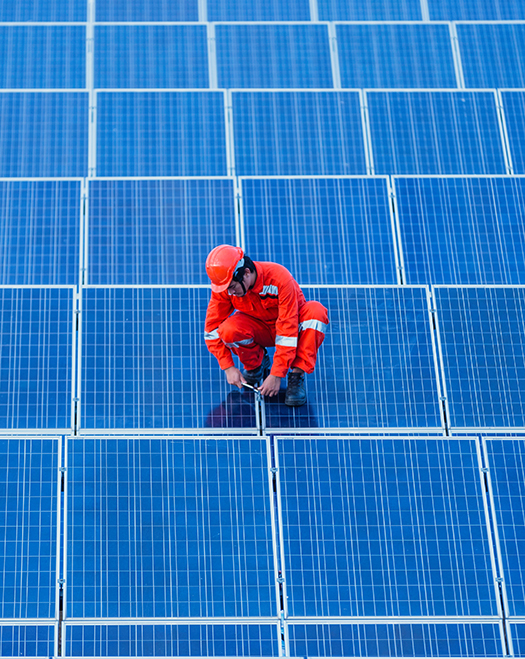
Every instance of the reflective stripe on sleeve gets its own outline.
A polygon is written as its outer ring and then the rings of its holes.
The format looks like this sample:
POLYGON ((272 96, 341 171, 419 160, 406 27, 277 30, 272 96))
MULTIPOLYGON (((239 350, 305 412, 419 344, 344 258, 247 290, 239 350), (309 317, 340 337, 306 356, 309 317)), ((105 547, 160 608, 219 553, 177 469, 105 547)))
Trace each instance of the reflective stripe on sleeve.
POLYGON ((279 345, 287 347, 296 347, 298 342, 298 341, 297 337, 290 337, 277 335, 275 339, 275 345, 277 346, 279 345))
POLYGON ((204 332, 204 337, 205 341, 212 341, 220 338, 219 337, 218 329, 216 329, 211 332, 205 333, 204 332))
POLYGON ((326 333, 327 328, 327 324, 321 322, 321 321, 314 319, 309 319, 311 320, 306 320, 299 324, 299 331, 307 329, 313 329, 322 333, 326 333))
POLYGON ((239 347, 247 345, 254 343, 253 339, 252 338, 248 338, 248 339, 241 340, 236 342, 229 343, 225 343, 225 345, 231 348, 234 347, 239 347))

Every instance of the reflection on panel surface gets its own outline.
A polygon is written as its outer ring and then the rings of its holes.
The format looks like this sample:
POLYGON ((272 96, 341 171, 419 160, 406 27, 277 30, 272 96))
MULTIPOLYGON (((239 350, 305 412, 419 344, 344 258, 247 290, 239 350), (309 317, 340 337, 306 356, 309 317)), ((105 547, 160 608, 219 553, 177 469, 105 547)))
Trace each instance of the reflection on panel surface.
POLYGON ((404 282, 411 284, 525 284, 525 178, 395 178, 394 181, 404 269, 404 282))
POLYGON ((291 656, 332 657, 452 657, 497 657, 502 655, 502 647, 500 631, 497 624, 463 624, 459 623, 439 624, 369 624, 365 625, 335 624, 289 624, 291 656))
POLYGON ((523 319, 525 315, 525 288, 495 287, 446 288, 437 287, 434 289, 443 360, 444 377, 450 414, 450 425, 454 428, 478 427, 489 428, 525 427, 525 335, 523 331, 523 319))
POLYGON ((265 175, 366 174, 366 167, 359 95, 355 92, 233 92, 233 121, 236 173, 242 176, 265 175))
POLYGON ((495 512, 503 564, 503 573, 509 604, 509 615, 514 616, 525 616, 525 541, 523 531, 525 527, 525 439, 487 439, 488 461, 494 498, 495 512))
POLYGON ((320 348, 315 373, 306 376, 307 404, 299 408, 289 408, 283 405, 284 388, 277 399, 266 399, 266 423, 269 428, 303 428, 307 427, 348 428, 440 428, 439 398, 425 288, 353 288, 325 289, 309 287, 304 290, 307 299, 316 299, 327 307, 330 322, 324 343, 320 348))
POLYGON ((371 91, 366 94, 369 111, 371 137, 375 174, 507 174, 499 125, 494 92, 379 92, 371 91))
POLYGON ((278 438, 277 449, 281 487, 286 586, 290 616, 392 616, 497 615, 497 606, 477 454, 474 441, 445 438, 379 439, 339 437, 278 438))
POLYGON ((131 284, 182 284, 190 286, 209 283, 205 270, 205 260, 210 250, 218 244, 235 244, 235 217, 233 179, 206 180, 173 180, 107 181, 94 180, 90 182, 89 245, 88 269, 89 283, 94 285, 131 284))
POLYGON ((73 285, 78 283, 80 250, 79 245, 80 229, 81 197, 79 181, 0 181, 0 257, 0 285, 73 285))
POLYGON ((219 87, 232 88, 324 88, 333 86, 328 29, 325 25, 218 25, 215 32, 216 36, 218 83, 219 87))
POLYGON ((448 25, 427 25, 415 24, 387 25, 375 24, 373 25, 337 25, 337 44, 339 56, 342 86, 346 88, 455 88, 457 84, 455 75, 451 40, 448 25))
POLYGON ((207 351, 204 339, 204 320, 210 291, 206 288, 94 288, 83 290, 82 428, 203 428, 256 427, 252 392, 232 392, 215 358, 207 351))
POLYGON ((98 92, 97 100, 97 176, 226 176, 226 150, 223 94, 219 92, 98 92))
POLYGON ((71 428, 73 290, 66 288, 0 288, 0 429, 38 429, 71 428))
POLYGON ((68 536, 68 617, 228 617, 269 616, 277 614, 266 441, 261 438, 187 438, 183 437, 117 438, 75 438, 69 445, 69 471, 68 478, 70 530, 68 536))
POLYGON ((357 178, 353 179, 243 179, 242 188, 246 252, 256 260, 277 262, 288 268, 301 285, 364 284, 396 284, 396 269, 393 234, 389 209, 389 195, 386 179, 357 178))
MULTIPOLYGON (((55 610, 55 589, 58 577, 56 564, 57 546, 57 517, 58 445, 60 440, 56 437, 0 437, 0 571, 2 575, 0 586, 0 615, 1 619, 53 618, 59 613, 55 610)), ((0 625, 0 650, 3 657, 6 647, 18 648, 21 655, 23 646, 35 642, 53 639, 46 634, 47 628, 33 628, 22 631, 20 627, 9 630, 0 625)), ((18 656, 16 652, 6 656, 18 656)))

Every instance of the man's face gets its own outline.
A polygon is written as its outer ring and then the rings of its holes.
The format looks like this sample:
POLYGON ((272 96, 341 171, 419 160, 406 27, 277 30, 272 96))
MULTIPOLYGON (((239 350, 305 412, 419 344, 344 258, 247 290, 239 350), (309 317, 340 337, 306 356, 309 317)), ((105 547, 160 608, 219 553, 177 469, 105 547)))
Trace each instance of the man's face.
POLYGON ((248 269, 246 269, 243 277, 244 289, 240 282, 232 280, 227 290, 228 294, 234 296, 241 297, 245 295, 255 282, 256 274, 248 269))
POLYGON ((242 286, 240 282, 234 281, 233 280, 227 290, 228 294, 232 296, 242 297, 245 293, 245 290, 242 286))

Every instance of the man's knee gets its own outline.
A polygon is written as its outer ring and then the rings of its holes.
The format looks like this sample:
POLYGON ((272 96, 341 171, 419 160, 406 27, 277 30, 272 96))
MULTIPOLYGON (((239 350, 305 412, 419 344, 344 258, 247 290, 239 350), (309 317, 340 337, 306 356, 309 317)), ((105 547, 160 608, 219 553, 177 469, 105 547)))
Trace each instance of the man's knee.
POLYGON ((316 301, 309 301, 302 307, 300 314, 300 322, 301 324, 306 321, 318 321, 321 326, 327 326, 329 322, 327 309, 320 303, 316 301))

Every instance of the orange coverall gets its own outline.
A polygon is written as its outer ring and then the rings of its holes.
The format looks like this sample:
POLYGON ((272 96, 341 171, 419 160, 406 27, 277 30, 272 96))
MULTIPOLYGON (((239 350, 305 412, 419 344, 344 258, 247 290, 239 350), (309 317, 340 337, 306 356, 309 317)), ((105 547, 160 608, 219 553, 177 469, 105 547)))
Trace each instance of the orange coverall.
POLYGON ((206 315, 205 328, 205 338, 208 349, 217 359, 222 371, 234 365, 232 353, 237 354, 246 370, 253 370, 261 364, 265 347, 276 346, 271 375, 284 378, 290 368, 299 368, 307 373, 313 372, 319 348, 323 341, 328 323, 327 309, 317 301, 307 302, 299 286, 287 269, 281 265, 269 262, 256 262, 257 279, 254 286, 243 297, 230 296, 227 291, 220 293, 212 292, 206 315))

